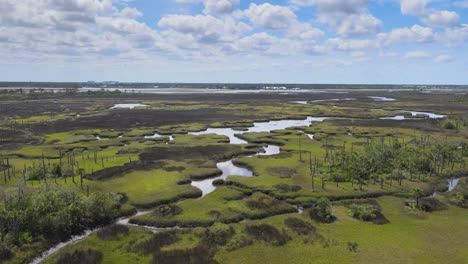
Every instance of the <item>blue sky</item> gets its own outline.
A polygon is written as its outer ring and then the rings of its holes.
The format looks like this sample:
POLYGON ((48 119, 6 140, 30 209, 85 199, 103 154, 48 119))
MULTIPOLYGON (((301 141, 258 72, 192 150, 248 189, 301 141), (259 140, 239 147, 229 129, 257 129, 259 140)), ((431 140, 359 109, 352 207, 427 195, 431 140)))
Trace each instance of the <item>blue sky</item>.
POLYGON ((243 0, 102 0, 0 0, 0 81, 64 81, 111 80, 137 82, 243 82, 410 84, 468 84, 468 8, 468 0, 288 0, 251 1, 243 0))

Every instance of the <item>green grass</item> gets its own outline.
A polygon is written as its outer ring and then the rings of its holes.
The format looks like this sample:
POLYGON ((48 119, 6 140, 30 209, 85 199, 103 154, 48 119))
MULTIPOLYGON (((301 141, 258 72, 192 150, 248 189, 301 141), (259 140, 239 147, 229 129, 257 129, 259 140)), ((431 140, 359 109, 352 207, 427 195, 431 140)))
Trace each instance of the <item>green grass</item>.
MULTIPOLYGON (((259 243, 231 252, 224 250, 219 251, 215 258, 221 263, 370 263, 466 263, 468 259, 468 246, 466 242, 468 223, 466 219, 468 211, 450 206, 449 210, 432 213, 424 213, 424 219, 416 218, 404 212, 401 199, 392 197, 384 197, 377 199, 383 209, 383 214, 389 219, 390 223, 385 225, 377 225, 370 223, 358 221, 350 216, 347 208, 341 206, 334 208, 338 219, 334 224, 323 224, 313 223, 321 235, 332 242, 330 247, 323 247, 322 243, 304 244, 302 237, 289 232, 293 239, 284 246, 279 248, 263 243, 259 243), (352 253, 347 250, 347 241, 353 241, 358 243, 358 253, 352 253)), ((289 215, 283 215, 259 222, 270 223, 278 227, 282 227, 282 221, 289 215)), ((238 226, 235 230, 239 230, 250 222, 238 226)), ((306 215, 302 215, 303 219, 307 219, 306 215)))
POLYGON ((120 236, 120 238, 115 240, 100 240, 95 233, 84 240, 66 248, 55 255, 48 259, 45 263, 53 264, 63 252, 71 252, 74 250, 86 250, 90 248, 101 252, 103 256, 102 264, 127 263, 148 263, 151 257, 147 255, 143 255, 131 250, 131 245, 133 245, 150 238, 152 233, 141 228, 135 227, 129 227, 130 231, 128 236, 120 236))
MULTIPOLYGON (((202 195, 199 190, 189 185, 178 185, 177 183, 188 178, 187 172, 182 172, 182 173, 175 171, 170 172, 163 169, 153 169, 155 170, 143 171, 135 171, 122 175, 124 176, 115 177, 101 181, 96 181, 90 182, 93 191, 116 192, 124 193, 128 196, 130 204, 142 207, 146 207, 163 202, 171 201, 182 197, 202 195)), ((172 162, 171 166, 181 166, 186 164, 172 162)))
MULTIPOLYGON (((384 225, 377 225, 372 223, 359 221, 351 217, 349 209, 343 206, 333 207, 338 220, 331 224, 323 224, 310 220, 306 214, 290 214, 280 215, 264 219, 235 224, 231 224, 235 231, 235 236, 230 240, 235 240, 242 236, 246 236, 244 229, 247 225, 262 224, 269 224, 280 230, 285 230, 292 239, 283 246, 274 246, 267 242, 255 241, 252 245, 231 251, 227 250, 226 246, 220 246, 214 258, 220 263, 305 263, 427 263, 466 263, 468 259, 468 247, 465 240, 468 235, 468 210, 450 206, 446 210, 437 212, 413 214, 404 209, 403 199, 392 197, 381 197, 376 200, 382 208, 382 212, 390 222, 384 225), (319 235, 309 243, 304 242, 311 235, 299 235, 284 226, 284 220, 289 217, 299 218, 313 225, 319 235), (348 250, 347 242, 356 242, 359 250, 355 253, 348 250)), ((68 247, 60 252, 71 252, 72 250, 92 248, 102 252, 104 256, 103 263, 119 263, 139 261, 144 264, 149 260, 148 256, 143 256, 127 251, 129 241, 136 240, 141 241, 149 238, 149 234, 141 229, 137 228, 131 228, 130 235, 117 240, 102 242, 95 234, 82 241, 68 247)), ((165 251, 194 248, 200 241, 197 234, 204 233, 204 228, 197 228, 177 234, 182 240, 161 249, 165 251)), ((46 263, 52 263, 59 255, 50 258, 46 263)))
POLYGON ((222 222, 226 223, 233 222, 238 222, 247 218, 259 218, 296 210, 291 206, 281 201, 274 200, 270 197, 261 193, 255 193, 249 196, 240 189, 233 187, 218 187, 215 191, 200 199, 196 199, 186 200, 176 205, 183 210, 180 214, 168 217, 160 216, 152 213, 133 218, 132 221, 149 225, 162 226, 173 226, 177 225, 184 226, 203 226, 210 225, 216 222, 222 222), (265 206, 261 208, 248 207, 249 202, 260 202, 265 206))

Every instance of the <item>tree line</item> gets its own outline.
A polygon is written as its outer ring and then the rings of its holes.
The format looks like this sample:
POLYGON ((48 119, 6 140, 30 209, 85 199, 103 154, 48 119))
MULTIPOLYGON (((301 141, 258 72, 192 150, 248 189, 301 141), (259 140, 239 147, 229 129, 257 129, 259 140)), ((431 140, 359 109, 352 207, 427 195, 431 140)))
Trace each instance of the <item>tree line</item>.
POLYGON ((314 178, 319 177, 322 182, 322 186, 324 190, 326 181, 334 181, 338 187, 340 182, 350 182, 359 186, 360 190, 369 183, 378 184, 383 188, 386 183, 390 185, 397 184, 402 185, 404 180, 418 180, 423 181, 432 176, 452 177, 457 171, 466 171, 464 158, 467 154, 467 144, 463 142, 457 143, 436 140, 430 137, 413 138, 409 143, 394 137, 387 140, 384 137, 366 141, 360 151, 355 148, 346 149, 345 143, 339 150, 330 150, 325 143, 326 153, 324 159, 320 161, 311 157, 309 167, 312 178, 312 187, 315 191, 314 178))

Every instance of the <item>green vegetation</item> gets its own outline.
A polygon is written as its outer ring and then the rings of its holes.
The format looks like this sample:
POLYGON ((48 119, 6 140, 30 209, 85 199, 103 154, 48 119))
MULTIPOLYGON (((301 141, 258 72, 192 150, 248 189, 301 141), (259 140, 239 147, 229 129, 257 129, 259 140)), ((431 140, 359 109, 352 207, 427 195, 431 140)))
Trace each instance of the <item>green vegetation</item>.
POLYGON ((87 229, 108 224, 117 216, 117 210, 120 197, 113 195, 107 195, 99 192, 93 193, 88 197, 84 197, 80 194, 72 191, 63 191, 43 190, 24 194, 20 188, 19 192, 4 199, 4 207, 0 208, 0 238, 2 247, 3 259, 7 259, 12 257, 9 252, 12 247, 21 247, 33 242, 41 242, 48 245, 69 239, 71 236, 79 234, 87 229))
POLYGON ((87 95, 74 93, 56 95, 48 93, 26 94, 8 93, 1 97, 0 128, 0 259, 9 264, 26 262, 56 243, 96 227, 101 227, 83 240, 66 247, 47 259, 46 263, 217 263, 408 263, 464 263, 468 261, 467 236, 468 180, 462 179, 453 191, 446 193, 449 179, 466 177, 468 155, 467 96, 443 93, 423 94, 414 91, 374 92, 378 95, 399 98, 393 102, 376 102, 368 98, 368 92, 352 91, 348 94, 323 93, 300 95, 253 94, 223 95, 153 95, 115 94, 101 91, 87 95), (244 132, 255 122, 284 119, 303 119, 308 116, 334 117, 308 126, 258 133, 251 132, 240 135, 248 144, 230 144, 227 137, 215 134, 195 136, 186 133, 212 128, 232 128, 244 132), (222 173, 216 163, 232 160, 236 166, 252 170, 254 177, 231 176, 214 181, 217 189, 205 196, 190 182, 217 177, 222 173), (422 115, 410 120, 396 121, 379 118, 403 114, 402 110, 432 112, 448 115, 444 120, 432 119, 422 115), (355 97, 354 101, 317 102, 304 105, 295 104, 290 101, 339 98, 355 97), (116 103, 137 103, 149 105, 139 109, 109 109, 116 103), (268 144, 282 147, 280 154, 256 156, 268 144), (154 229, 137 225, 167 228, 167 232, 153 233, 154 229), (118 216, 128 217, 113 224, 118 216), (161 137, 147 138, 157 132, 161 137))

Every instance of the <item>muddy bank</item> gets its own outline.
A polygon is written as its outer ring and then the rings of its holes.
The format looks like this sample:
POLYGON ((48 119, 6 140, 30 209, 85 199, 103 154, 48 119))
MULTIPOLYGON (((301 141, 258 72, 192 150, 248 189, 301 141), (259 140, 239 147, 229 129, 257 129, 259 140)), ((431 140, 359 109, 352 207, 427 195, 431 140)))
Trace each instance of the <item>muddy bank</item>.
POLYGON ((47 133, 53 133, 87 129, 124 129, 142 127, 155 127, 167 125, 176 125, 197 122, 203 123, 222 122, 227 120, 236 121, 244 119, 235 113, 213 108, 207 108, 205 109, 170 111, 166 110, 146 110, 142 109, 122 110, 115 110, 99 115, 83 117, 73 120, 62 120, 46 123, 33 124, 28 126, 33 132, 42 134, 47 133))

